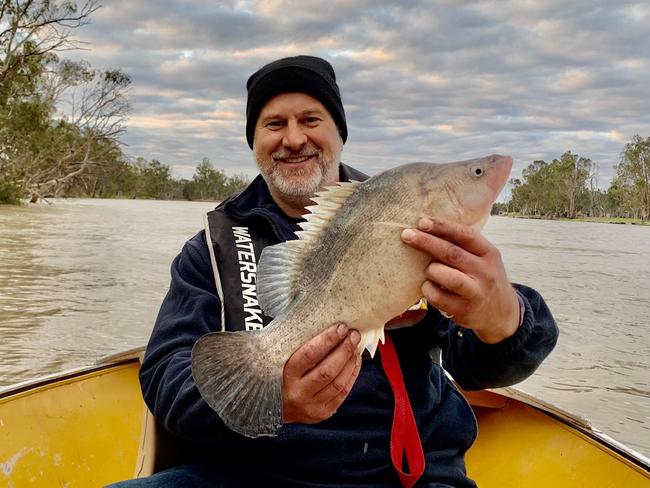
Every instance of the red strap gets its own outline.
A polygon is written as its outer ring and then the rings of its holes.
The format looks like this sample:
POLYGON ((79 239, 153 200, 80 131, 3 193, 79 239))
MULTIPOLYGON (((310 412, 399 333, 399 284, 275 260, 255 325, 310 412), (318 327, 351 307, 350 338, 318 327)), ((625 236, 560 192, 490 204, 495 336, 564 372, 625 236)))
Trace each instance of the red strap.
POLYGON ((423 450, 414 416, 405 386, 397 354, 390 335, 386 333, 385 344, 379 344, 379 348, 382 365, 391 387, 395 400, 394 417, 391 432, 390 446, 391 450, 391 459, 400 479, 402 486, 406 488, 411 488, 423 473, 425 468, 425 462, 423 450), (404 456, 405 456, 410 473, 406 473, 402 470, 404 456))

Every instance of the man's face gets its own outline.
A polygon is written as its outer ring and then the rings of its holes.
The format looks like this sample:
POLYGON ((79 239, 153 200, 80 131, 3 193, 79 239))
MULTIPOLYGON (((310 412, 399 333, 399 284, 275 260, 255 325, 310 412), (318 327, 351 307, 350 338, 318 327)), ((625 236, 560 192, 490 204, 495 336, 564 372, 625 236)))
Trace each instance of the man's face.
POLYGON ((322 187, 332 185, 338 181, 338 165, 343 143, 334 121, 325 107, 316 99, 304 93, 285 93, 276 96, 269 100, 261 111, 255 128, 253 149, 258 168, 269 186, 274 197, 280 199, 293 206, 303 206, 307 204, 310 197, 322 187))

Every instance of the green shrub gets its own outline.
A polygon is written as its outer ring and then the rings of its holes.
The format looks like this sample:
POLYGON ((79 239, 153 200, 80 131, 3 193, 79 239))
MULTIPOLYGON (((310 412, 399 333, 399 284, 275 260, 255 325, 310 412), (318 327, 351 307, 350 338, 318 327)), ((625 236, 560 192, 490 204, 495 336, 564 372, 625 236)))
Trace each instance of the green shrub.
POLYGON ((19 186, 5 180, 0 179, 0 204, 12 204, 17 205, 21 203, 22 191, 19 186))

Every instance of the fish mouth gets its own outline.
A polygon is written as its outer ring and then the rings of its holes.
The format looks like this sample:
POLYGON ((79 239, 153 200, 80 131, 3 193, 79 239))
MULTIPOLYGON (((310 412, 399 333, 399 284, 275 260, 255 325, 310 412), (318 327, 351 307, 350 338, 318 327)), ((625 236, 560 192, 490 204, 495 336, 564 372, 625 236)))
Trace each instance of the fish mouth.
POLYGON ((507 181, 513 165, 513 160, 511 156, 504 156, 494 155, 490 164, 493 169, 491 177, 487 179, 487 184, 495 193, 495 198, 500 194, 507 181))

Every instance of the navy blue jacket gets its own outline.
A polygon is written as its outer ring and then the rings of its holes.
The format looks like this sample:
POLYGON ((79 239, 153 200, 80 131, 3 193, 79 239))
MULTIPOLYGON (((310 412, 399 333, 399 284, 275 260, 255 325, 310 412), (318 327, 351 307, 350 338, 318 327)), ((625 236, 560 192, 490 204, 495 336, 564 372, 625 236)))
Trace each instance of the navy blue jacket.
MULTIPOLYGON (((201 398, 191 374, 191 350, 196 340, 208 332, 220 330, 220 307, 204 232, 200 232, 187 242, 172 264, 170 288, 161 306, 140 372, 140 379, 145 400, 153 414, 169 431, 186 440, 193 450, 192 456, 219 471, 232 471, 234 466, 243 466, 236 476, 253 476, 254 480, 242 481, 242 485, 314 487, 353 486, 400 486, 390 460, 389 443, 393 411, 393 395, 378 358, 364 360, 358 379, 348 397, 332 418, 315 425, 290 424, 283 427, 277 437, 253 439, 243 437, 227 429, 216 414, 201 398)), ((476 437, 476 421, 468 404, 432 358, 431 352, 442 350, 443 366, 463 388, 471 390, 512 385, 531 375, 556 344, 558 329, 540 294, 528 287, 515 285, 526 306, 523 324, 513 336, 495 345, 484 344, 469 330, 463 330, 432 308, 420 324, 391 332, 395 344, 426 457, 426 471, 416 486, 435 486, 474 487, 465 474, 464 454, 476 437)), ((258 176, 245 191, 226 203, 226 209, 252 221, 262 218, 271 222, 279 239, 295 239, 296 222, 285 215, 273 201, 264 180, 258 176)))

